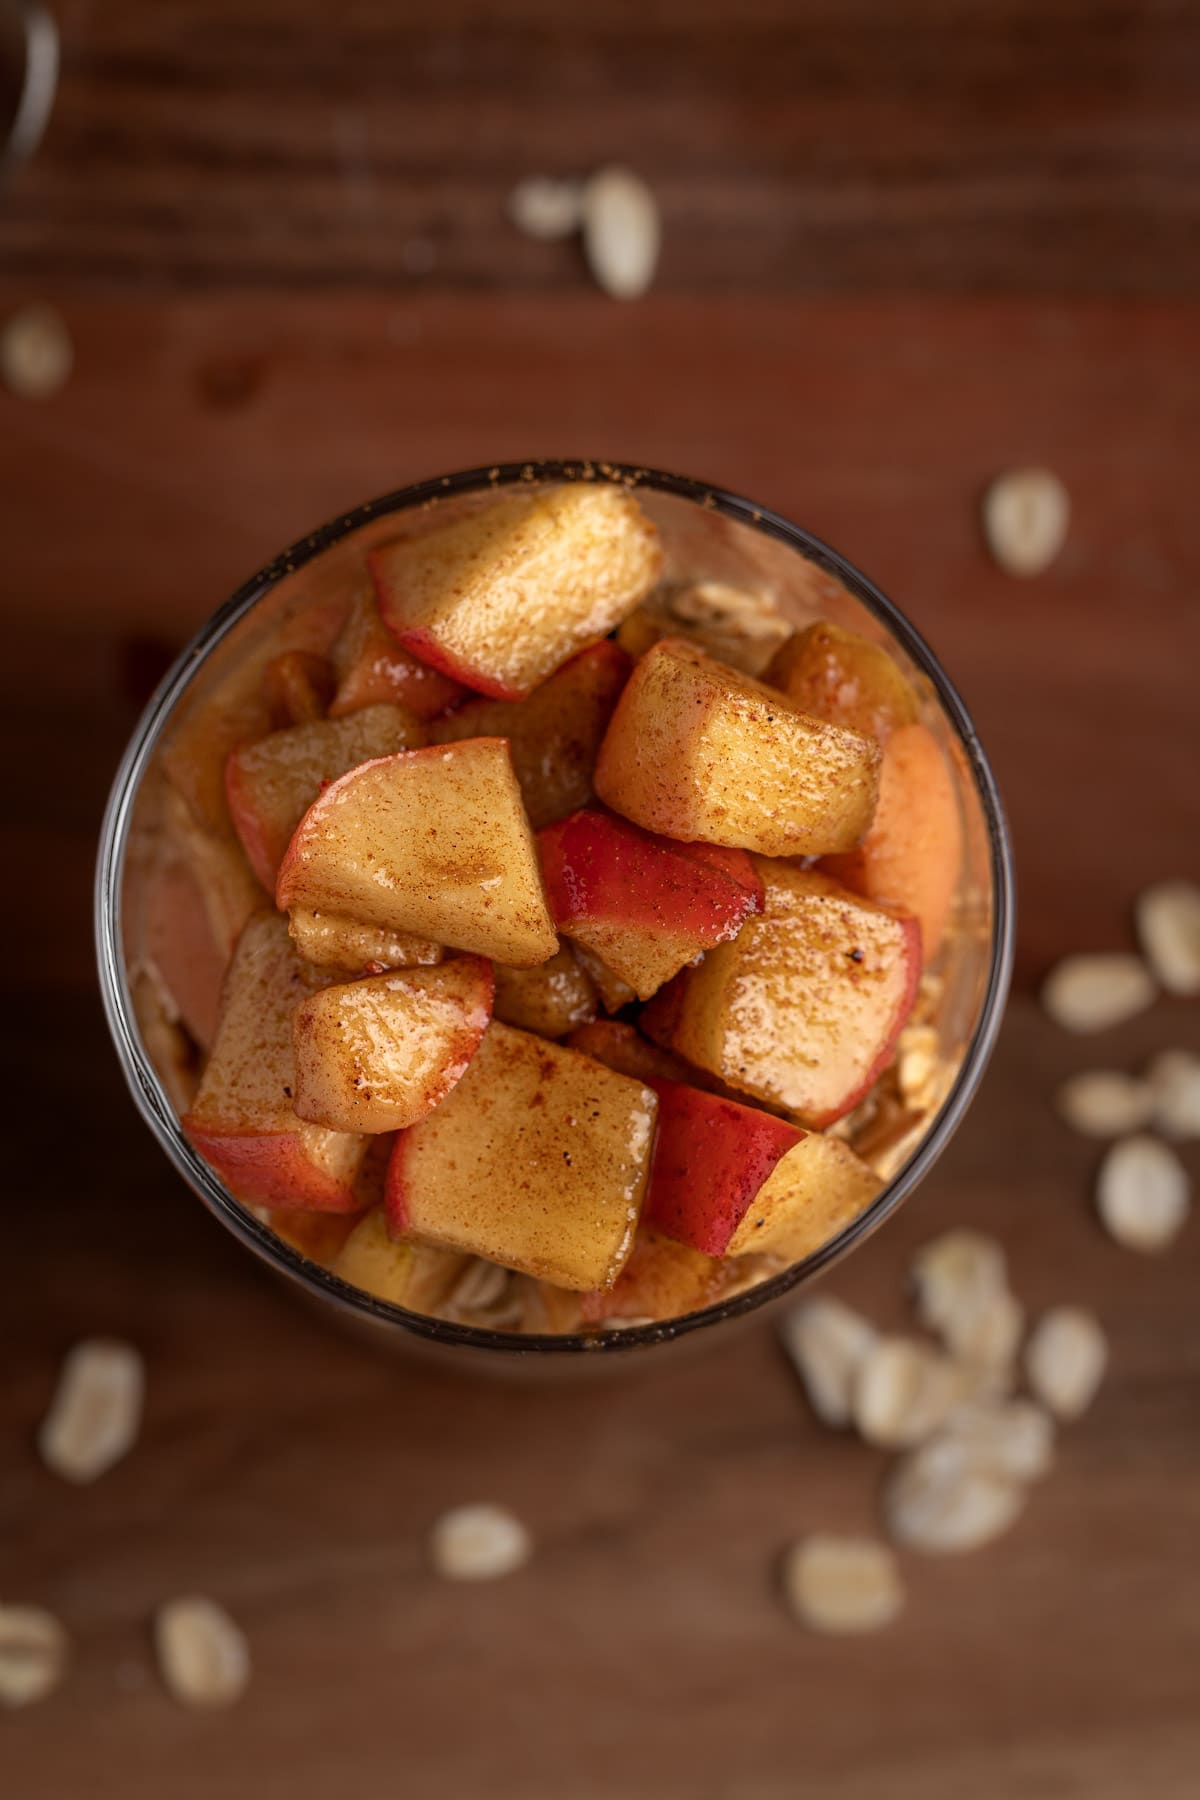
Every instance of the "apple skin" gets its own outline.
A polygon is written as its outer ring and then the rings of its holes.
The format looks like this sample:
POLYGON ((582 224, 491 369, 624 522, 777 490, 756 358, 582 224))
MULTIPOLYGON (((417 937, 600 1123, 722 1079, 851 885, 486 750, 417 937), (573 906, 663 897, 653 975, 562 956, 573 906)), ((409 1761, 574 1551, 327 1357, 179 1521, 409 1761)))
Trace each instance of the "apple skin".
POLYGON ((917 722, 895 728, 884 749, 879 800, 872 826, 860 846, 847 854, 823 859, 821 867, 853 890, 869 898, 914 914, 920 922, 924 960, 928 963, 940 947, 962 873, 963 831, 958 795, 946 757, 929 727, 917 722))
POLYGON ((812 1131, 781 1159, 742 1219, 728 1246, 727 1255, 767 1254, 791 1262, 803 1259, 833 1239, 876 1198, 882 1184, 880 1178, 843 1140, 833 1136, 812 1131))
POLYGON ((846 1114, 861 1100, 893 1057, 896 1040, 914 1002, 922 964, 918 920, 864 900, 822 873, 762 858, 755 863, 765 883, 764 913, 748 922, 735 942, 711 949, 698 967, 685 969, 645 1007, 639 1022, 646 1035, 754 1099, 779 1107, 811 1129, 822 1129, 846 1114))
POLYGON ((761 913, 763 902, 763 884, 750 854, 743 849, 699 842, 678 845, 681 851, 695 860, 721 872, 751 895, 753 899, 752 911, 761 913))
POLYGON ((343 716, 382 701, 397 704, 420 720, 433 719, 463 699, 467 689, 403 649, 384 625, 371 588, 365 587, 354 596, 347 621, 332 653, 337 685, 329 710, 331 719, 343 716))
POLYGON ((547 907, 538 859, 505 739, 470 739, 403 753, 362 764, 326 788, 301 819, 281 864, 275 895, 279 909, 321 913, 416 936, 522 968, 546 962, 560 947, 547 907))
POLYGON ((593 798, 592 776, 599 745, 633 663, 613 642, 606 640, 574 656, 521 702, 472 699, 430 725, 430 741, 440 743, 478 736, 507 737, 530 824, 537 830, 588 804, 593 798))
POLYGON ((662 563, 657 533, 631 494, 617 485, 599 482, 565 484, 500 495, 485 508, 376 549, 367 558, 381 616, 397 641, 424 662, 479 692, 504 700, 522 700, 576 652, 605 638, 638 603, 656 580, 662 563))
POLYGON ((294 1101, 297 1117, 332 1130, 372 1133, 389 1132, 411 1127, 440 1104, 466 1071, 491 1018, 494 984, 491 965, 482 957, 458 957, 434 967, 401 970, 324 988, 298 1003, 292 1021, 295 1074, 294 1101))
POLYGON ((800 712, 780 693, 709 658, 681 638, 664 638, 639 661, 620 698, 598 753, 594 781, 597 794, 610 808, 646 829, 686 842, 699 841, 778 857, 822 854, 854 848, 869 826, 876 802, 880 750, 873 740, 800 712))
POLYGON ((671 841, 643 831, 620 818, 589 807, 541 831, 538 839, 550 908, 559 929, 579 941, 644 1000, 703 949, 735 936, 756 906, 755 896, 728 874, 683 851, 671 841))

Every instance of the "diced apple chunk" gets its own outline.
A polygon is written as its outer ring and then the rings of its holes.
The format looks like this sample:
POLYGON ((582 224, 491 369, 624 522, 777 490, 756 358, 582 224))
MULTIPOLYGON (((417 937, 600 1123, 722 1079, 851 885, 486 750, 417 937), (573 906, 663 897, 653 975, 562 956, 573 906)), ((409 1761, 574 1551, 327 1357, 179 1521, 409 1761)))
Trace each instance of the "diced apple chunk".
POLYGON ((754 895, 721 870, 693 857, 671 841, 643 831, 624 820, 594 809, 584 809, 540 832, 539 842, 550 907, 557 927, 596 955, 643 1000, 706 948, 735 936, 757 905, 754 895))
POLYGON ((912 913, 919 919, 925 960, 933 959, 941 943, 962 872, 963 832, 958 797, 946 757, 929 727, 919 723, 897 727, 884 749, 878 809, 869 832, 858 849, 828 860, 828 872, 847 886, 870 898, 912 913))
POLYGON ((227 958, 247 921, 263 904, 263 894, 238 839, 227 825, 220 833, 200 824, 178 792, 170 791, 164 795, 163 820, 165 837, 173 855, 186 866, 200 893, 214 939, 223 958, 227 958))
POLYGON ((880 1178, 842 1140, 812 1131, 781 1159, 758 1193, 727 1246, 727 1254, 737 1256, 752 1253, 769 1254, 792 1262, 803 1259, 830 1241, 866 1209, 881 1188, 880 1178))
POLYGON ((637 1001, 636 991, 618 976, 597 956, 580 943, 576 941, 572 947, 575 957, 595 987, 605 1011, 611 1014, 619 1011, 624 1007, 637 1001))
POLYGON ((879 749, 870 739, 799 712, 779 693, 716 662, 681 639, 664 639, 641 659, 623 692, 600 749, 595 772, 595 791, 610 807, 647 829, 675 838, 748 849, 772 856, 816 854, 853 847, 868 829, 876 801, 879 749))
POLYGON ((430 726, 431 741, 446 742, 477 736, 507 737, 529 819, 536 830, 587 804, 593 796, 592 775, 599 746, 621 690, 633 666, 627 656, 613 642, 605 641, 579 653, 552 675, 524 701, 472 700, 430 726))
POLYGON ((536 850, 504 739, 472 739, 461 743, 403 753, 359 766, 326 789, 305 814, 287 850, 277 885, 278 907, 333 915, 366 926, 412 934, 521 967, 537 965, 555 953, 559 943, 546 904, 536 850))
POLYGON ((745 1093, 782 1107, 808 1125, 818 1129, 844 1115, 861 1099, 888 1061, 913 1002, 920 973, 920 935, 917 920, 867 902, 824 875, 759 858, 765 893, 764 912, 747 923, 736 941, 708 952, 699 968, 685 970, 647 1006, 640 1021, 648 1035, 745 1093))
POLYGON ((361 1220, 358 1213, 307 1212, 286 1210, 267 1210, 263 1216, 277 1236, 308 1259, 328 1268, 361 1220))
POLYGON ((595 986, 570 949, 564 946, 553 958, 531 970, 510 969, 501 964, 495 964, 495 1016, 507 1024, 550 1038, 557 1038, 595 1018, 597 1003, 595 986))
POLYGON ((297 958, 284 919, 260 913, 242 931, 226 980, 216 1038, 194 1102, 180 1123, 191 1142, 239 1200, 269 1207, 351 1212, 360 1207, 354 1184, 366 1150, 366 1137, 325 1129, 299 1120, 293 1106, 295 1078, 292 1044, 292 1012, 320 981, 297 958))
POLYGON ((452 958, 435 968, 411 969, 328 987, 300 1002, 293 1017, 296 1113, 300 1118, 335 1130, 374 1133, 399 1130, 417 1123, 440 1103, 466 1071, 490 1019, 493 988, 491 966, 481 957, 452 958))
POLYGON ((270 661, 263 671, 263 688, 274 726, 278 729, 314 722, 324 717, 334 692, 335 680, 332 666, 326 659, 304 651, 288 651, 270 661))
POLYGON ((356 1225, 329 1264, 332 1273, 344 1281, 390 1303, 420 1312, 433 1312, 443 1303, 470 1260, 466 1255, 393 1239, 388 1232, 385 1209, 381 1206, 370 1209, 356 1225))
POLYGON ((583 1320, 593 1324, 613 1320, 652 1320, 676 1318, 700 1309, 717 1298, 725 1281, 721 1261, 640 1227, 630 1257, 611 1290, 593 1290, 582 1297, 583 1320))
POLYGON ((657 1079, 650 1083, 659 1098, 658 1131, 642 1218, 645 1226, 713 1257, 728 1254, 740 1226, 782 1158, 803 1140, 804 1132, 773 1115, 678 1082, 657 1079))
POLYGON ((828 621, 819 621, 791 637, 776 653, 762 680, 782 691, 802 712, 844 727, 883 744, 895 728, 915 721, 917 714, 916 695, 897 664, 883 647, 828 621))
POLYGON ((318 720, 279 731, 232 751, 226 768, 226 788, 230 814, 252 867, 268 892, 273 892, 282 859, 299 822, 325 785, 360 764, 423 744, 422 728, 412 716, 392 705, 377 705, 336 720, 318 720))
POLYGON ((295 907, 289 915, 289 927, 293 941, 302 959, 316 966, 349 974, 377 973, 384 969, 438 965, 444 954, 441 946, 412 934, 364 924, 342 916, 295 907))
POLYGON ((403 539, 374 551, 368 558, 383 620, 401 644, 427 663, 478 691, 503 699, 522 699, 574 653, 604 638, 634 608, 656 579, 661 561, 657 533, 629 493, 612 484, 568 484, 501 496, 483 509, 420 536, 403 539))
POLYGON ((381 702, 395 703, 420 720, 432 719, 460 700, 465 691, 461 685, 404 650, 383 623, 372 590, 367 586, 355 596, 344 628, 332 655, 338 685, 328 713, 333 719, 381 702))
POLYGON ((611 1285, 629 1254, 649 1168, 657 1103, 652 1091, 570 1050, 493 1022, 465 1076, 433 1114, 398 1137, 388 1174, 387 1204, 390 1230, 396 1235, 472 1253, 567 1289, 586 1290, 611 1285))

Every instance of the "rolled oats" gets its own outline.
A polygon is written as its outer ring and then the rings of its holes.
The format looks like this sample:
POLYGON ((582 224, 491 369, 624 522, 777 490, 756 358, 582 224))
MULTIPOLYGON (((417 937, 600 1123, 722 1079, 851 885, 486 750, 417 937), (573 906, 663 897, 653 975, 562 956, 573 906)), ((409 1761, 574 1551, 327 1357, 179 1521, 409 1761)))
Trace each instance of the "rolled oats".
POLYGON ((155 1622, 155 1642, 160 1671, 167 1688, 182 1705, 198 1709, 221 1708, 235 1703, 247 1689, 251 1672, 249 1652, 244 1634, 225 1609, 209 1598, 188 1596, 172 1600, 159 1609, 155 1622))
POLYGON ((1060 1117, 1074 1130, 1085 1136, 1107 1138, 1138 1130, 1150 1121, 1154 1108, 1154 1094, 1148 1082, 1122 1072, 1105 1070, 1092 1070, 1078 1073, 1068 1078, 1058 1089, 1055 1102, 1060 1117))
POLYGON ((432 1534, 430 1550, 432 1564, 437 1573, 447 1579, 469 1581, 496 1579, 512 1573, 527 1563, 532 1553, 532 1540, 524 1525, 507 1509, 491 1504, 473 1504, 459 1507, 446 1513, 437 1521, 432 1534))
POLYGON ((893 1336, 880 1338, 861 1361, 854 1383, 852 1398, 854 1424, 865 1441, 875 1446, 890 1449, 908 1448, 923 1441, 936 1431, 963 1395, 963 1378, 953 1362, 919 1340, 893 1336))
POLYGON ((652 192, 643 180, 628 169, 613 165, 598 172, 586 184, 583 201, 583 225, 585 249, 589 265, 598 284, 613 298, 628 300, 646 293, 653 279, 659 256, 661 230, 658 209, 652 192))
POLYGON ((965 1445, 943 1434, 899 1460, 885 1486, 883 1504, 889 1534, 900 1544, 931 1554, 965 1553, 982 1547, 1007 1531, 1019 1516, 1027 1499, 1025 1486, 978 1463, 965 1445))
POLYGON ((1031 467, 1010 471, 996 478, 988 488, 983 501, 983 530, 994 560, 1009 574, 1026 579, 1040 574, 1056 559, 1065 541, 1069 524, 1070 506, 1067 490, 1057 476, 1045 468, 1031 467))
POLYGON ((834 1298, 819 1296, 796 1305, 783 1322, 780 1334, 789 1356, 800 1375, 813 1410, 825 1424, 840 1428, 851 1423, 854 1387, 862 1363, 878 1341, 878 1332, 864 1317, 834 1298))
POLYGON ((1032 1394, 1058 1418, 1073 1421, 1087 1409, 1099 1388, 1107 1361, 1107 1342, 1097 1319, 1085 1309, 1062 1306, 1045 1313, 1034 1330, 1025 1351, 1026 1377, 1032 1394))
POLYGON ((1175 995, 1194 995, 1200 993, 1200 887, 1189 881, 1179 879, 1161 882, 1144 890, 1137 901, 1136 916, 1139 939, 1145 956, 1162 986, 1175 995))
POLYGON ((1154 1123, 1168 1137, 1181 1141, 1200 1138, 1200 1056, 1184 1050, 1167 1050, 1157 1056, 1147 1069, 1146 1080, 1152 1096, 1154 1123))
POLYGON ((60 1683, 68 1660, 69 1644, 66 1632, 54 1616, 40 1607, 0 1605, 0 1705, 13 1709, 31 1704, 45 1697, 60 1683))
POLYGON ((783 1587, 792 1615, 815 1631, 832 1634, 851 1634, 879 1630, 893 1621, 903 1608, 905 1597, 896 1559, 889 1546, 871 1539, 814 1534, 791 1547, 783 1564, 783 1587))
POLYGON ((1054 967, 1043 986, 1041 997, 1044 1010, 1063 1028, 1082 1034, 1102 1031, 1123 1023, 1148 1007, 1155 998, 1155 982, 1140 959, 1130 954, 1114 953, 1070 956, 1054 967))
POLYGON ((1165 1249, 1181 1231, 1190 1211, 1190 1180, 1176 1153, 1159 1139, 1143 1134, 1126 1137, 1112 1146, 1102 1164, 1097 1181, 1096 1202, 1101 1221, 1112 1238, 1126 1248, 1150 1254, 1165 1249))
POLYGON ((141 1357, 132 1346, 115 1340, 91 1339, 77 1344, 66 1356, 52 1404, 37 1437, 41 1455, 48 1466, 65 1479, 78 1483, 90 1482, 108 1470, 132 1448, 140 1428, 144 1394, 144 1369, 141 1357))

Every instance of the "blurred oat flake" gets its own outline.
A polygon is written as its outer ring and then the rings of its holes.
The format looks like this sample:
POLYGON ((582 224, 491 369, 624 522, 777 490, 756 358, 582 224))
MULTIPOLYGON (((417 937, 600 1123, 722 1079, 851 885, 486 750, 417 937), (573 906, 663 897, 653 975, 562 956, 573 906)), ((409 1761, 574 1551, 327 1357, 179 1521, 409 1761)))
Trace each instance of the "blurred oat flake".
POLYGON ((651 286, 657 267, 661 244, 661 221, 654 195, 643 179, 627 168, 614 165, 602 168, 585 181, 540 176, 528 177, 515 187, 508 198, 508 216, 523 234, 543 242, 561 241, 581 230, 588 266, 598 285, 614 299, 629 300, 643 295, 651 286))

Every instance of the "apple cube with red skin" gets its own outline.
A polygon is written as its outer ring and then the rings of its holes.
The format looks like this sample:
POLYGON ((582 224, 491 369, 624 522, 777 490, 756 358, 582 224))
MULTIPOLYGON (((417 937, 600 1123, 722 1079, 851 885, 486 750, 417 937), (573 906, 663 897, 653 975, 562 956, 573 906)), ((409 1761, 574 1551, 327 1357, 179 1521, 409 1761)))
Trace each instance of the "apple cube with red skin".
POLYGON ((462 1079, 434 1113, 398 1136, 387 1176, 388 1225, 394 1235, 474 1254, 570 1290, 611 1286, 630 1252, 650 1162, 658 1100, 648 1088, 561 1046, 494 1022, 462 1079))
POLYGON ((347 1283, 388 1302, 417 1312, 434 1312, 443 1303, 471 1260, 466 1255, 393 1239, 388 1231, 385 1208, 381 1205, 368 1210, 354 1226, 327 1264, 332 1273, 347 1283))
POLYGON ((289 930, 301 959, 316 966, 345 974, 374 974, 390 968, 403 968, 438 965, 445 954, 440 945, 412 934, 383 927, 366 925, 346 917, 293 906, 289 916, 289 930))
POLYGON ((646 829, 685 841, 696 840, 778 856, 817 854, 853 848, 870 825, 877 797, 879 746, 853 732, 802 713, 779 693, 716 662, 682 639, 663 639, 641 659, 621 695, 599 752, 594 779, 597 793, 608 806, 646 829))
POLYGON ((773 1115, 678 1082, 657 1079, 648 1083, 659 1097, 658 1131, 642 1218, 644 1225, 710 1256, 725 1256, 742 1222, 782 1158, 805 1137, 800 1129, 773 1115))
POLYGON ((738 1090, 785 1110, 817 1130, 845 1115, 862 1098, 889 1060, 914 1000, 921 967, 920 929, 916 920, 862 899, 825 875, 760 858, 756 865, 764 882, 764 911, 749 921, 735 942, 714 947, 697 968, 684 970, 643 1012, 640 1023, 648 1035, 738 1090))
POLYGON ((594 1019, 597 1011, 596 989, 570 948, 563 946, 556 955, 534 969, 523 970, 511 969, 502 964, 494 965, 495 989, 494 1014, 502 1022, 550 1038, 558 1038, 594 1019))
POLYGON ((470 687, 500 699, 521 700, 578 651, 605 638, 638 603, 655 581, 662 561, 657 533, 626 489, 607 483, 559 485, 503 494, 486 507, 418 536, 401 539, 372 552, 368 559, 382 618, 401 645, 426 663, 470 687))
POLYGON ((395 703, 420 720, 432 719, 465 697, 463 686, 404 650, 384 625, 372 590, 367 586, 354 596, 346 623, 332 653, 337 686, 328 712, 333 719, 379 703, 395 703))
POLYGON ((706 1255, 672 1239, 639 1227, 633 1250, 611 1290, 594 1290, 582 1296, 582 1318, 589 1324, 600 1324, 611 1320, 642 1321, 674 1319, 713 1303, 725 1285, 726 1273, 720 1260, 706 1255))
POLYGON ((593 798, 592 775, 599 746, 632 664, 617 644, 605 641, 579 653, 548 678, 525 701, 472 700, 430 726, 430 741, 445 742, 476 736, 507 737, 529 820, 536 830, 587 804, 593 798))
POLYGON ((338 720, 318 720, 279 731, 232 751, 226 766, 226 788, 230 814, 253 870, 269 893, 273 891, 284 854, 301 819, 326 784, 367 761, 423 744, 422 729, 414 718, 391 704, 368 707, 338 720))
POLYGON ((790 1262, 801 1260, 831 1241, 869 1206, 883 1185, 874 1171, 841 1139, 818 1132, 810 1132, 782 1158, 755 1197, 727 1245, 726 1255, 765 1254, 790 1262))
POLYGON ((656 837, 619 818, 594 809, 584 809, 540 832, 539 842, 550 907, 558 928, 603 960, 604 964, 644 1000, 703 950, 735 936, 756 907, 755 896, 721 870, 691 856, 669 840, 656 837))
POLYGON ((295 1109, 299 1118, 336 1130, 375 1133, 401 1130, 418 1122, 439 1104, 465 1072, 492 1017, 493 972, 483 957, 452 958, 437 967, 402 970, 325 988, 301 1001, 294 1014, 295 1109))
POLYGON ((281 867, 276 892, 279 908, 327 914, 366 926, 407 933, 523 968, 544 962, 558 950, 558 938, 547 908, 535 845, 504 739, 473 739, 404 753, 363 764, 329 786, 311 806, 295 832, 281 867))
POLYGON ((283 919, 266 913, 254 916, 241 935, 226 978, 215 1041, 195 1099, 180 1123, 192 1144, 239 1200, 272 1208, 352 1212, 360 1208, 354 1185, 369 1141, 364 1136, 326 1129, 300 1120, 294 1110, 293 1012, 320 981, 296 956, 283 919))

